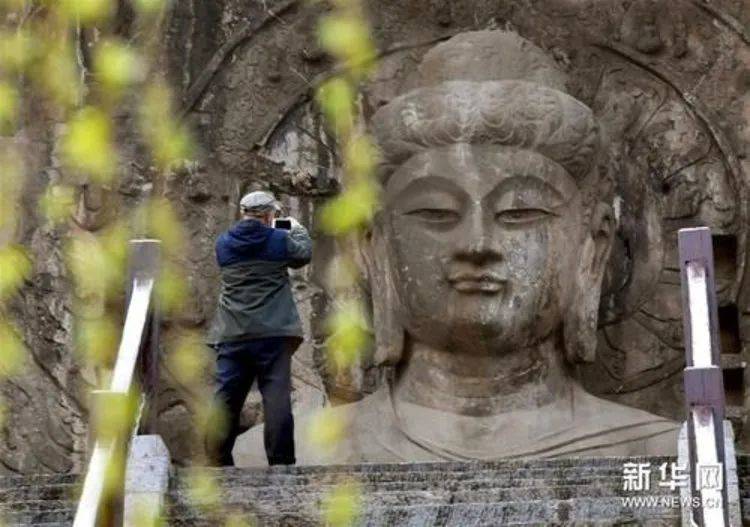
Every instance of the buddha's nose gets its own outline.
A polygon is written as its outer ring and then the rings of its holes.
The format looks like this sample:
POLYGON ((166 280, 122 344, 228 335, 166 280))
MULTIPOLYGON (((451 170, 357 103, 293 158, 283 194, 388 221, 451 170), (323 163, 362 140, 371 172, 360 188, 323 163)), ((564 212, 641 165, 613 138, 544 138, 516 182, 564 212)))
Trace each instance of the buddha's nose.
POLYGON ((456 242, 456 257, 480 265, 501 260, 502 256, 494 236, 494 229, 493 218, 480 207, 475 207, 466 217, 456 242))

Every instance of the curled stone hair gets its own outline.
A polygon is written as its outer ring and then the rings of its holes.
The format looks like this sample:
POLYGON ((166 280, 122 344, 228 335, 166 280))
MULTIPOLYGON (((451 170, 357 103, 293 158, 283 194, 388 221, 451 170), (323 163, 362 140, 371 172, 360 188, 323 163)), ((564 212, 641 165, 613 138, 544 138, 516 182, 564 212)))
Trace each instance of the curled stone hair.
POLYGON ((591 109, 566 91, 566 76, 547 52, 511 31, 487 30, 462 33, 433 47, 426 53, 416 71, 406 82, 407 91, 379 109, 372 118, 371 129, 381 152, 380 180, 384 185, 394 169, 421 150, 459 143, 485 144, 523 148, 536 151, 561 165, 575 179, 582 191, 584 206, 588 209, 598 201, 609 201, 613 189, 611 167, 607 143, 591 109))
POLYGON ((530 82, 513 80, 480 82, 466 81, 449 81, 435 87, 421 88, 399 97, 378 111, 373 118, 373 133, 381 149, 385 166, 398 166, 420 150, 457 143, 490 144, 532 149, 557 162, 579 181, 588 174, 598 150, 598 129, 591 110, 581 102, 566 93, 530 82))

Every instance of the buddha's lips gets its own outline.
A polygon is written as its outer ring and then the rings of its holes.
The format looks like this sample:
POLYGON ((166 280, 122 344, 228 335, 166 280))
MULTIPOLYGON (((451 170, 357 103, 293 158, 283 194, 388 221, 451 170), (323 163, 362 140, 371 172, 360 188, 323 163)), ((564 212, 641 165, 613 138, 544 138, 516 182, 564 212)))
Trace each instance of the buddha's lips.
POLYGON ((507 281, 492 273, 456 273, 448 276, 447 281, 458 291, 464 293, 479 293, 488 294, 497 293, 504 289, 507 281))

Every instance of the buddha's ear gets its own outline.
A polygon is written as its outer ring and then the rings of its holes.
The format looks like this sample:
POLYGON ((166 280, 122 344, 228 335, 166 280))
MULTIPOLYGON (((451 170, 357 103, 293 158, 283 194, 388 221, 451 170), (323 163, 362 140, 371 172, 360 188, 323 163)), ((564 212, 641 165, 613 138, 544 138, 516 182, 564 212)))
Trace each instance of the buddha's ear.
POLYGON ((615 222, 610 205, 599 203, 595 206, 591 217, 589 233, 585 237, 575 277, 573 297, 564 320, 563 335, 567 359, 571 362, 594 362, 597 342, 597 325, 602 283, 612 244, 615 230, 615 222))
POLYGON ((396 365, 401 359, 404 343, 404 331, 398 320, 398 298, 394 284, 393 269, 390 252, 382 225, 377 220, 358 244, 358 263, 366 280, 371 300, 372 314, 372 323, 375 340, 375 355, 374 359, 376 365, 396 365))

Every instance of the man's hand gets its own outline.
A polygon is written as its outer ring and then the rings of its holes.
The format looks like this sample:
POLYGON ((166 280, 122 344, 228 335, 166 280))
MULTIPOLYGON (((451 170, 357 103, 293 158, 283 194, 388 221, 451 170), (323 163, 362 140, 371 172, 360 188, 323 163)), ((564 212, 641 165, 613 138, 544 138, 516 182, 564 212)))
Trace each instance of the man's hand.
POLYGON ((303 266, 310 262, 312 255, 312 241, 306 228, 302 225, 293 217, 288 218, 291 227, 287 239, 287 249, 289 256, 289 261, 288 265, 293 268, 298 268, 303 266))

